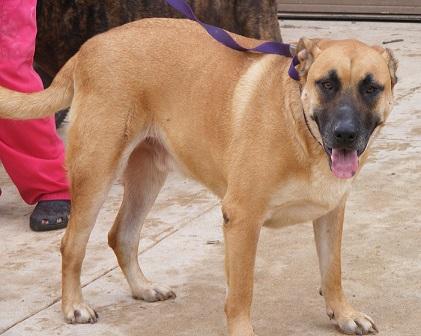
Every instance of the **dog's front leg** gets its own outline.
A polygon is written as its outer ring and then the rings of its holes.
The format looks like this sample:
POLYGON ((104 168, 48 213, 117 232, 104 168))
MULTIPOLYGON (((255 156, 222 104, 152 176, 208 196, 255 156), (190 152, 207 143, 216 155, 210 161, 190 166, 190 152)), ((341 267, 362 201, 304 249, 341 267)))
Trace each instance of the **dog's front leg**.
POLYGON ((373 333, 377 333, 377 329, 374 323, 370 317, 354 309, 347 301, 342 289, 341 278, 341 245, 343 226, 345 203, 344 199, 338 207, 326 215, 314 221, 313 224, 318 255, 322 282, 321 292, 325 299, 328 317, 336 321, 340 329, 347 334, 355 334, 359 335, 373 333))
POLYGON ((262 221, 255 213, 250 206, 244 206, 224 201, 223 211, 224 219, 225 259, 225 268, 228 288, 225 306, 225 311, 227 319, 229 334, 231 336, 255 336, 250 318, 250 314, 253 290, 255 257, 262 221))

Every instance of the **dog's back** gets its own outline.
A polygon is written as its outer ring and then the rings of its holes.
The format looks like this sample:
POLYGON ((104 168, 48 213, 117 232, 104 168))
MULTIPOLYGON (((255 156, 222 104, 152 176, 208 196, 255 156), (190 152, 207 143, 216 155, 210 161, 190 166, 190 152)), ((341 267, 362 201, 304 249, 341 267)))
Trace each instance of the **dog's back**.
MULTIPOLYGON (((80 1, 72 1, 38 0, 37 12, 38 32, 37 38, 35 61, 44 78, 48 83, 49 77, 53 77, 69 58, 77 52, 83 43, 93 36, 113 28, 138 19, 155 17, 178 18, 182 17, 163 0, 143 1, 138 0, 112 1, 96 1, 92 0, 80 1)), ((250 0, 235 1, 231 0, 220 1, 198 0, 190 0, 189 2, 200 19, 204 22, 218 26, 238 34, 260 39, 281 40, 280 32, 276 14, 276 0, 264 0, 260 1, 250 0)))

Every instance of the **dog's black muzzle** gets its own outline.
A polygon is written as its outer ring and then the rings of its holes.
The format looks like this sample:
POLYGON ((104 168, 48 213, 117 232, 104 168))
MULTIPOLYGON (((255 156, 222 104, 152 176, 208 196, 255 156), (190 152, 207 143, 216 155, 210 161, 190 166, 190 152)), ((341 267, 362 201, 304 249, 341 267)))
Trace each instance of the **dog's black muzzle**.
POLYGON ((350 105, 342 105, 335 111, 324 111, 320 113, 316 119, 320 132, 322 136, 324 145, 326 150, 329 155, 332 153, 332 149, 351 150, 356 150, 359 156, 361 155, 366 147, 371 130, 365 132, 361 118, 361 114, 357 112, 350 105))

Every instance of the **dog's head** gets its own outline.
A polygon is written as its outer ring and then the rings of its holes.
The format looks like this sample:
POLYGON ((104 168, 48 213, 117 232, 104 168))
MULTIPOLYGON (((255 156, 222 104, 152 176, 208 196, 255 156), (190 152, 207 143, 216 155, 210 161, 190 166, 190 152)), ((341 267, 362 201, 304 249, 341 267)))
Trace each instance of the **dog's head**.
POLYGON ((328 156, 331 169, 335 176, 339 178, 350 178, 355 175, 359 165, 359 158, 366 149, 373 133, 379 126, 383 125, 391 110, 393 101, 393 88, 397 81, 396 75, 397 63, 390 50, 377 46, 371 47, 361 42, 354 40, 312 40, 304 38, 298 42, 296 53, 300 63, 297 67, 302 85, 302 93, 301 98, 310 129, 322 144, 328 156))

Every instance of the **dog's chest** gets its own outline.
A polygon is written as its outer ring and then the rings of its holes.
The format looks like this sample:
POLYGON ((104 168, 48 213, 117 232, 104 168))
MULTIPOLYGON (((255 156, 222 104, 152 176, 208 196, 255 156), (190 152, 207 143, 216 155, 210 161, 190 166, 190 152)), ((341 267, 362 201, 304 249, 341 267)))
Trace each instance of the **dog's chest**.
POLYGON ((294 178, 289 179, 279 186, 278 191, 273 194, 271 198, 269 210, 265 225, 270 226, 281 226, 288 225, 310 221, 318 218, 326 214, 335 208, 344 196, 351 189, 352 179, 346 180, 339 179, 333 176, 331 172, 324 169, 318 169, 315 166, 308 181, 294 178))

